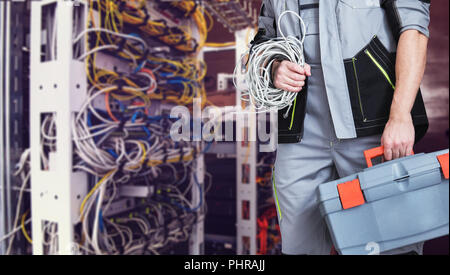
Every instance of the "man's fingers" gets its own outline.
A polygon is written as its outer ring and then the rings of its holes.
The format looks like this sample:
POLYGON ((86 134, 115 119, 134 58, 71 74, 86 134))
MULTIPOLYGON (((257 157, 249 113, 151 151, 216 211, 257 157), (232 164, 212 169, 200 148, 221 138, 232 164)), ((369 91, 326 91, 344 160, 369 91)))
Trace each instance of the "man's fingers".
POLYGON ((305 74, 305 69, 301 66, 297 64, 290 62, 286 62, 287 67, 290 71, 300 74, 305 74))
POLYGON ((305 69, 306 76, 310 77, 312 75, 311 72, 311 67, 310 65, 305 63, 304 69, 305 69))
POLYGON ((389 161, 401 158, 412 155, 413 153, 413 143, 409 144, 410 143, 401 143, 391 142, 384 140, 382 140, 382 144, 384 147, 384 156, 386 161, 389 161))
POLYGON ((302 87, 296 87, 288 85, 284 83, 282 84, 281 84, 279 88, 285 91, 294 92, 298 92, 302 90, 302 87))
MULTIPOLYGON (((292 70, 286 65, 287 66, 280 67, 277 72, 277 77, 287 77, 295 81, 304 81, 306 80, 306 76, 297 72, 292 70)), ((295 65, 297 64, 291 63, 295 65)))
POLYGON ((284 77, 279 81, 283 84, 285 84, 295 88, 299 88, 304 86, 300 84, 300 81, 296 81, 291 79, 287 77, 284 77))
POLYGON ((304 67, 303 67, 300 65, 292 62, 286 61, 284 61, 283 64, 285 64, 287 69, 295 73, 303 75, 308 76, 308 77, 312 75, 311 72, 311 67, 310 65, 305 63, 304 67))
POLYGON ((294 81, 305 81, 307 76, 303 75, 296 73, 289 72, 287 75, 287 77, 294 81))
POLYGON ((393 158, 393 153, 391 149, 385 149, 385 155, 384 153, 385 161, 391 161, 393 158))
POLYGON ((392 146, 390 144, 386 143, 382 140, 382 144, 384 147, 384 157, 385 161, 391 161, 393 158, 392 146))
POLYGON ((408 145, 407 147, 406 156, 410 156, 414 154, 414 152, 413 145, 408 145))
POLYGON ((400 158, 406 157, 408 154, 408 144, 403 144, 400 149, 400 158))
POLYGON ((299 81, 293 80, 290 78, 286 76, 282 77, 281 77, 280 81, 281 83, 286 84, 292 87, 299 88, 304 86, 306 84, 302 81, 299 81))
POLYGON ((400 152, 401 148, 399 147, 396 147, 392 148, 392 159, 395 159, 393 160, 400 158, 401 154, 400 152))

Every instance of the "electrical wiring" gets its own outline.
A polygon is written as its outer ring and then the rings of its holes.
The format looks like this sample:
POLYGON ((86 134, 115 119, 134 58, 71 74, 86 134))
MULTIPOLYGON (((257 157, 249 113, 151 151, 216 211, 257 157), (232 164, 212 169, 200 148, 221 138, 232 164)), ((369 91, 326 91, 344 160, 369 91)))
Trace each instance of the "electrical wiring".
POLYGON ((21 216, 20 213, 24 196, 26 191, 27 191, 26 187, 29 181, 30 177, 30 149, 26 149, 21 155, 20 159, 16 166, 16 170, 13 172, 13 176, 20 177, 22 184, 20 188, 11 188, 20 192, 19 193, 15 210, 16 210, 14 221, 13 230, 4 236, 0 237, 0 243, 4 241, 9 240, 7 247, 6 254, 7 255, 11 254, 13 245, 15 238, 17 232, 21 230, 28 241, 30 240, 24 229, 25 225, 29 224, 32 219, 25 220, 27 212, 21 216), (18 226, 19 220, 20 217, 20 226, 18 226))
POLYGON ((200 41, 198 46, 199 50, 204 46, 207 39, 207 34, 212 29, 214 21, 211 15, 202 7, 204 6, 199 5, 194 1, 175 1, 170 3, 171 6, 176 8, 183 12, 185 17, 192 17, 197 25, 197 29, 200 35, 200 41), (209 27, 206 21, 205 14, 209 21, 209 27))
POLYGON ((169 27, 164 20, 153 20, 148 17, 148 11, 146 5, 142 4, 139 6, 134 6, 130 5, 130 1, 117 1, 120 3, 112 3, 110 8, 119 10, 121 14, 124 23, 137 27, 148 35, 156 37, 163 42, 174 47, 179 50, 184 52, 193 53, 197 51, 198 47, 198 43, 193 39, 189 33, 184 31, 178 27, 169 27))
MULTIPOLYGON (((197 68, 204 68, 206 66, 191 66, 190 64, 176 63, 165 60, 155 60, 165 62, 174 65, 177 71, 174 71, 169 68, 165 70, 173 73, 170 77, 175 77, 180 76, 177 72, 182 71, 186 73, 181 74, 181 77, 186 77, 187 82, 181 83, 184 88, 184 92, 180 99, 170 91, 171 95, 165 96, 155 95, 156 88, 153 84, 149 85, 155 87, 148 93, 153 94, 149 99, 153 99, 157 100, 166 99, 177 104, 187 104, 192 103, 193 98, 200 92, 202 97, 204 97, 204 89, 199 89, 192 85, 189 81, 201 81, 206 74, 206 70, 203 69, 201 73, 196 73, 197 68), (195 91, 191 94, 189 90, 195 91)), ((95 63, 96 55, 91 53, 110 48, 118 50, 117 45, 106 44, 101 37, 101 33, 112 35, 126 39, 127 39, 126 47, 129 46, 128 40, 134 39, 142 45, 145 45, 141 39, 135 36, 130 35, 116 34, 114 30, 109 30, 98 27, 94 28, 88 29, 79 34, 74 41, 76 44, 83 36, 87 37, 87 33, 94 33, 98 36, 94 48, 90 50, 79 59, 86 58, 87 65, 90 69, 90 82, 99 88, 102 88, 102 85, 98 83, 102 75, 107 76, 118 76, 113 72, 109 72, 95 68, 95 63)), ((124 57, 128 57, 128 60, 133 61, 139 57, 132 58, 132 55, 128 52, 124 57)), ((122 79, 130 84, 129 79, 125 77, 122 79)), ((150 63, 151 67, 155 64, 155 66, 160 66, 161 64, 150 63)), ((113 97, 119 98, 115 93, 111 93, 113 97)), ((127 98, 120 97, 119 100, 126 100, 127 98)), ((91 22, 94 26, 99 24, 91 22)), ((142 48, 147 49, 147 46, 142 46, 142 48)), ((144 67, 147 62, 143 61, 144 67)), ((168 94, 168 90, 163 93, 168 94)), ((153 59, 149 55, 148 58, 153 59)), ((131 93, 136 94, 131 91, 131 93)))
POLYGON ((116 172, 117 171, 113 170, 106 174, 95 186, 86 196, 83 200, 80 207, 80 219, 83 219, 84 208, 86 203, 88 200, 96 191, 104 182, 108 180, 108 178, 116 172))
MULTIPOLYGON (((91 103, 94 98, 113 89, 108 87, 98 92, 93 88, 87 102, 80 111, 73 121, 81 125, 74 124, 74 142, 76 145, 77 156, 83 156, 83 151, 87 156, 84 160, 88 163, 94 164, 94 169, 79 165, 74 166, 91 172, 98 175, 103 174, 105 178, 92 189, 82 203, 81 213, 89 213, 94 205, 95 199, 98 194, 100 185, 106 188, 110 180, 115 185, 116 182, 111 175, 97 169, 106 167, 114 169, 119 166, 118 160, 126 160, 127 164, 124 167, 124 171, 135 172, 139 172, 139 168, 145 163, 155 168, 163 164, 165 159, 167 165, 172 165, 182 160, 186 161, 186 165, 190 165, 192 159, 193 149, 191 149, 185 144, 183 149, 168 148, 172 142, 166 140, 162 143, 158 141, 161 137, 154 136, 153 141, 149 143, 145 141, 126 141, 119 137, 104 143, 106 145, 111 144, 118 155, 116 161, 109 155, 101 149, 96 147, 97 145, 94 138, 113 130, 117 126, 115 122, 103 119, 103 126, 97 125, 87 125, 85 116, 92 106, 91 103), (152 150, 156 153, 149 157, 147 152, 151 152, 152 150), (97 159, 98 166, 91 162, 97 159), (130 145, 133 149, 129 153, 124 150, 130 150, 130 145), (98 130, 93 134, 92 130, 98 130), (179 155, 182 151, 184 156, 179 155)), ((83 230, 85 237, 85 245, 94 248, 91 250, 87 247, 83 247, 83 252, 99 254, 103 253, 103 249, 109 249, 108 252, 118 253, 118 251, 112 251, 116 245, 107 237, 98 238, 97 233, 88 238, 88 222, 85 218, 83 221, 83 230), (102 242, 105 238, 109 241, 102 242)), ((49 253, 55 253, 54 235, 56 234, 50 225, 45 231, 48 236, 47 244, 49 253)), ((194 208, 186 198, 180 195, 181 192, 176 192, 178 196, 168 196, 177 199, 176 206, 181 205, 186 209, 194 208)), ((51 138, 55 136, 51 133, 52 118, 46 118, 46 127, 43 127, 44 135, 51 138)), ((133 253, 137 247, 135 242, 130 241, 123 253, 133 253)), ((163 127, 160 124, 157 128, 155 124, 149 126, 155 134, 164 135, 162 131, 163 127)), ((137 120, 124 124, 124 127, 131 127, 140 126, 144 125, 137 120)), ((181 237, 169 237, 167 241, 181 240, 181 237)), ((150 251, 155 251, 161 244, 149 248, 150 251)), ((186 179, 186 172, 182 178, 186 179)), ((93 228, 98 228, 95 223, 93 228)), ((186 228, 181 231, 186 232, 186 228)), ((97 203, 97 207, 101 205, 97 203)), ((171 234, 179 234, 174 232, 171 234)))
POLYGON ((99 247, 98 240, 99 220, 100 216, 100 212, 102 207, 104 195, 105 195, 106 185, 102 185, 99 189, 100 189, 99 194, 97 198, 97 202, 95 214, 95 220, 93 226, 92 237, 90 238, 94 241, 92 245, 96 254, 102 254, 102 253, 99 247))
POLYGON ((49 222, 49 226, 47 227, 48 229, 46 233, 49 235, 48 248, 48 254, 51 255, 57 255, 58 238, 57 229, 57 224, 53 222, 49 222))
POLYGON ((29 243, 32 244, 32 240, 25 228, 26 222, 25 220, 28 214, 29 214, 29 210, 28 210, 22 215, 21 222, 21 229, 24 236, 29 243))
POLYGON ((78 34, 76 38, 73 39, 72 43, 75 44, 77 43, 84 37, 88 34, 92 32, 94 32, 98 34, 101 33, 107 33, 107 34, 127 39, 128 40, 135 40, 135 41, 140 43, 144 48, 144 49, 148 49, 148 45, 144 40, 139 37, 125 34, 117 32, 102 28, 97 27, 95 28, 87 28, 78 34))
MULTIPOLYGON (((184 160, 188 166, 192 159, 193 151, 186 144, 184 149, 167 148, 174 145, 173 142, 166 139, 162 142, 159 141, 163 135, 161 123, 157 128, 156 124, 151 124, 149 127, 155 135, 148 141, 127 141, 122 138, 106 139, 109 141, 102 143, 106 146, 113 145, 112 148, 117 154, 116 160, 124 160, 127 164, 123 165, 123 172, 139 173, 141 168, 144 163, 155 169, 162 165, 172 165, 184 160), (130 153, 126 152, 126 148, 131 149, 130 153), (162 135, 161 137, 155 136, 158 134, 162 135), (183 157, 179 154, 183 151, 183 157)), ((94 117, 98 115, 97 119, 101 120, 104 126, 100 127, 92 125, 87 125, 85 117, 87 113, 92 107, 91 102, 95 97, 105 93, 111 88, 105 88, 106 90, 97 91, 91 89, 91 95, 88 99, 88 103, 84 104, 82 111, 74 119, 74 141, 78 155, 82 157, 85 162, 93 164, 95 167, 89 169, 99 175, 104 174, 105 163, 110 168, 117 168, 121 164, 114 162, 114 158, 102 149, 96 148, 96 143, 94 138, 109 131, 109 127, 116 127, 117 123, 103 118, 98 114, 91 113, 94 117), (99 134, 98 132, 92 133, 93 128, 95 130, 105 130, 99 134), (99 171, 100 167, 104 171, 99 171)), ((118 244, 113 241, 109 236, 98 237, 98 232, 90 237, 86 236, 89 232, 87 219, 83 219, 83 229, 86 245, 93 247, 93 252, 98 254, 106 252, 113 254, 120 253, 114 249, 118 244)), ((111 176, 107 182, 100 182, 90 191, 89 196, 83 200, 83 207, 80 212, 83 213, 89 213, 93 206, 98 193, 99 186, 106 186, 117 181, 111 176)), ((142 248, 142 244, 136 244, 130 237, 125 249, 122 253, 134 253, 138 248, 142 248)), ((175 197, 180 205, 186 204, 186 209, 192 208, 187 199, 180 195, 175 197)), ((123 124, 125 128, 131 128, 144 125, 137 120, 123 124)), ((124 235, 113 228, 111 234, 124 235)), ((154 251, 160 244, 149 248, 150 251, 154 251)), ((166 122, 171 123, 171 122, 160 118, 159 123, 166 122)), ((175 239, 179 240, 180 238, 170 237, 169 240, 175 239)), ((99 218, 95 215, 95 221, 99 218)), ((173 186, 171 190, 176 190, 173 186)))
MULTIPOLYGON (((187 230, 191 225, 184 219, 189 217, 188 216, 180 215, 170 204, 164 203, 158 203, 156 206, 154 203, 150 203, 147 208, 146 214, 150 214, 150 209, 156 212, 152 219, 146 221, 145 216, 138 214, 132 214, 119 218, 114 219, 114 222, 108 219, 107 223, 113 227, 119 235, 121 230, 130 226, 136 225, 139 229, 132 234, 130 232, 127 243, 123 237, 121 241, 123 249, 123 254, 134 254, 145 248, 155 254, 160 254, 156 252, 157 249, 165 246, 170 242, 186 241, 188 238, 187 230), (135 239, 133 235, 137 236, 137 232, 149 235, 145 238, 150 241, 152 245, 146 244, 141 238, 135 239), (174 219, 166 222, 163 213, 165 211, 169 211, 170 216, 174 219), (180 219, 182 219, 185 225, 183 229, 178 228, 180 219), (168 231, 165 235, 162 232, 165 227, 168 231), (161 226, 164 222, 168 225, 166 227, 161 226), (149 222, 153 219, 153 227, 149 222)), ((193 221, 193 216, 188 220, 193 221)), ((108 237, 112 238, 113 234, 108 237)))
POLYGON ((274 57, 280 57, 294 63, 304 66, 305 62, 303 51, 303 44, 306 32, 306 27, 304 22, 298 14, 292 11, 285 11, 278 17, 278 28, 281 38, 276 38, 256 45, 243 56, 241 62, 236 66, 234 74, 234 84, 236 85, 237 74, 241 71, 242 64, 245 64, 244 59, 248 55, 248 66, 244 74, 245 81, 248 86, 248 90, 242 94, 242 100, 249 102, 257 110, 267 111, 274 108, 280 110, 289 107, 285 115, 286 117, 289 112, 291 107, 297 96, 297 93, 285 91, 276 88, 272 86, 271 73, 269 70, 276 59, 274 57), (303 31, 301 41, 293 36, 286 37, 282 30, 281 26, 282 20, 287 14, 292 14, 300 20, 303 31))
MULTIPOLYGON (((156 13, 156 1, 134 0, 88 0, 87 5, 88 14, 84 14, 84 6, 73 9, 72 34, 68 34, 73 44, 73 61, 84 65, 87 79, 87 91, 79 85, 84 101, 76 111, 71 110, 70 126, 72 143, 67 145, 72 152, 73 173, 83 172, 88 175, 87 192, 80 195, 79 217, 73 231, 80 254, 126 254, 166 254, 168 248, 187 243, 195 225, 203 220, 207 209, 205 197, 212 185, 212 176, 206 173, 207 186, 205 191, 203 179, 198 174, 198 159, 212 146, 194 142, 176 142, 170 139, 170 130, 175 121, 164 111, 174 105, 191 105, 195 99, 202 99, 202 109, 208 102, 204 82, 208 69, 199 52, 206 46, 228 47, 234 43, 206 43, 214 22, 211 14, 195 1, 175 1, 168 4, 171 12, 177 10, 182 11, 183 17, 176 22, 156 13), (127 197, 121 193, 124 187, 151 187, 147 198, 127 197), (116 202, 125 201, 119 212, 116 202), (112 65, 103 60, 115 59, 112 65)), ((44 254, 61 254, 60 235, 62 225, 52 221, 46 221, 34 226, 33 231, 38 227, 41 234, 34 236, 30 235, 31 209, 24 212, 29 207, 25 192, 31 192, 30 181, 30 149, 21 155, 14 174, 22 182, 11 188, 18 191, 18 202, 15 209, 14 230, 1 238, 0 242, 8 241, 8 254, 13 253, 21 233, 30 244, 42 240, 44 254)), ((54 160, 59 159, 57 148, 61 143, 59 133, 63 117, 54 113, 42 113, 40 121, 40 142, 38 167, 33 168, 49 173, 55 171, 54 160)), ((53 11, 42 22, 45 31, 42 57, 55 61, 62 51, 57 47, 58 39, 56 30, 62 19, 59 12, 53 11)))
MULTIPOLYGON (((17 232, 22 230, 22 226, 19 226, 12 230, 8 233, 0 238, 0 243, 6 240, 7 240, 17 233, 17 232)), ((31 222, 31 218, 30 218, 23 222, 23 224, 24 226, 30 223, 31 222)))
MULTIPOLYGON (((13 224, 13 228, 17 228, 20 216, 22 202, 24 195, 24 191, 30 178, 30 172, 27 173, 23 168, 23 165, 19 166, 20 171, 19 174, 16 170, 16 175, 20 174, 22 182, 22 185, 20 189, 18 199, 17 198, 16 211, 15 216, 13 224)), ((12 247, 15 237, 13 234, 9 240, 9 243, 6 251, 6 255, 8 255, 11 253, 12 247)), ((26 150, 23 154, 21 158, 21 161, 25 162, 25 160, 29 155, 30 154, 29 150, 26 150)))
MULTIPOLYGON (((170 130, 175 120, 158 110, 161 106, 190 105, 197 98, 203 99, 202 107, 207 103, 204 82, 207 72, 207 65, 197 54, 206 44, 208 33, 212 28, 213 20, 210 14, 193 1, 172 2, 170 6, 183 11, 182 24, 176 25, 150 14, 150 8, 156 4, 145 1, 117 0, 94 1, 89 0, 86 22, 81 22, 82 12, 75 8, 72 39, 74 59, 84 63, 88 84, 85 100, 70 121, 73 146, 73 172, 86 172, 89 176, 89 188, 81 201, 75 234, 81 254, 164 254, 164 247, 187 242, 194 226, 206 211, 205 190, 196 173, 197 158, 206 152, 201 145, 191 142, 176 142, 170 139, 170 130), (120 192, 124 186, 149 186, 156 192, 147 198, 127 198, 134 203, 117 213, 115 202, 122 199, 120 192), (110 69, 102 67, 104 58, 115 58, 125 65, 119 68, 110 69), (157 46, 168 45, 170 49, 169 54, 157 51, 153 45, 157 41, 157 46)), ((1 241, 9 240, 7 254, 12 251, 14 236, 21 230, 28 243, 32 242, 26 227, 30 222, 30 211, 22 212, 24 192, 30 177, 30 150, 26 150, 17 164, 14 175, 22 179, 14 223, 15 230, 2 237, 1 241)), ((50 171, 58 137, 56 113, 42 115, 40 131, 40 155, 43 171, 50 171)), ((44 254, 59 254, 59 230, 57 222, 43 222, 41 233, 44 254)), ((57 39, 55 29, 58 23, 57 16, 48 16, 45 23, 47 32, 45 52, 45 58, 57 59, 57 39)), ((212 180, 210 175, 207 189, 211 188, 212 180)))

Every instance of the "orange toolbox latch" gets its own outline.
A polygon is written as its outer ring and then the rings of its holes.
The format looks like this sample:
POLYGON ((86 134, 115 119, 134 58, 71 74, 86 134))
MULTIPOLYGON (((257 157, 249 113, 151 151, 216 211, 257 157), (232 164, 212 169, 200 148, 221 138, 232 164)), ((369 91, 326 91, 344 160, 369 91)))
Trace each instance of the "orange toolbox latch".
POLYGON ((364 196, 362 191, 361 188, 359 179, 355 179, 355 180, 347 182, 340 184, 337 186, 341 202, 343 209, 348 209, 356 207, 364 204, 365 202, 364 196))
POLYGON ((444 175, 445 179, 449 179, 449 153, 446 154, 442 155, 441 155, 437 157, 442 169, 442 171, 444 175))

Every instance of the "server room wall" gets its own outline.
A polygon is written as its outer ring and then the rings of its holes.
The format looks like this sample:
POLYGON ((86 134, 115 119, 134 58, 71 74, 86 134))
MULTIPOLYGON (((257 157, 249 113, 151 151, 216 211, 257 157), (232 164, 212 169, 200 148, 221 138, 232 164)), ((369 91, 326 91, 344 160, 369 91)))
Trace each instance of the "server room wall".
MULTIPOLYGON (((234 59, 235 61, 235 51, 231 50, 232 51, 223 51, 213 52, 205 54, 205 61, 208 66, 207 77, 206 75, 205 83, 209 98, 214 103, 219 106, 225 106, 234 105, 236 100, 235 98, 234 89, 227 92, 216 93, 217 89, 217 77, 218 73, 232 74, 235 66, 234 59)), ((235 40, 234 34, 228 30, 216 20, 214 22, 214 27, 210 33, 208 40, 220 43, 230 42, 235 40)))

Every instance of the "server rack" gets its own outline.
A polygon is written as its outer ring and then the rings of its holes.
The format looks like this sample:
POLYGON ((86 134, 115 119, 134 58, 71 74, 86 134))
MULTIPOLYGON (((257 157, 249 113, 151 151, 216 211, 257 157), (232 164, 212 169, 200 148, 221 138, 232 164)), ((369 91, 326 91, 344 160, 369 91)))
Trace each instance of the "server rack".
MULTIPOLYGON (((33 254, 43 254, 43 231, 46 224, 51 223, 56 224, 58 239, 58 254, 78 254, 77 245, 74 238, 74 227, 78 220, 81 200, 88 193, 88 179, 86 173, 80 172, 73 172, 73 165, 72 130, 71 121, 86 99, 88 85, 85 72, 85 63, 74 59, 72 40, 74 32, 74 10, 82 11, 82 19, 87 15, 87 6, 86 1, 73 2, 49 0, 44 0, 37 2, 33 2, 31 8, 31 41, 35 41, 31 45, 31 75, 30 96, 31 106, 30 110, 31 140, 31 178, 32 212, 33 254), (49 169, 45 170, 41 169, 41 159, 40 155, 41 137, 40 130, 42 122, 41 117, 45 114, 52 114, 56 118, 57 138, 56 145, 57 151, 49 156, 49 169), (55 27, 55 48, 56 56, 53 60, 41 60, 42 42, 38 43, 43 35, 42 22, 43 13, 49 10, 53 13, 57 23, 55 27)), ((190 254, 203 254, 203 220, 202 213, 198 214, 189 245, 190 254)), ((196 175, 201 188, 203 188, 203 156, 196 159, 196 175)), ((196 204, 201 200, 199 191, 192 189, 192 203, 196 204)), ((105 65, 109 62, 104 60, 105 65)))

